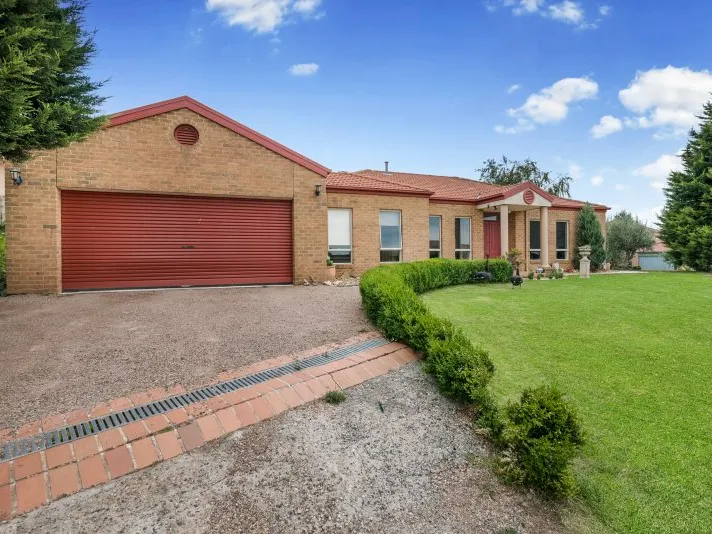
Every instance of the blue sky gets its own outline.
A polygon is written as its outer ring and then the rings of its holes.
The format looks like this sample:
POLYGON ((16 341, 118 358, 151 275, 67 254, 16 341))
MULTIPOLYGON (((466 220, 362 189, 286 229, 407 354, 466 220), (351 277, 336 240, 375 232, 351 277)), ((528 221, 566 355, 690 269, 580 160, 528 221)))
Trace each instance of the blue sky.
POLYGON ((679 163, 675 154, 683 147, 695 114, 711 91, 712 2, 685 0, 485 0, 124 0, 117 2, 94 0, 87 12, 87 27, 96 29, 99 52, 90 70, 93 77, 108 80, 102 92, 110 97, 103 110, 109 113, 187 94, 335 170, 381 168, 388 159, 393 170, 474 177, 483 160, 490 157, 533 158, 544 169, 573 175, 572 196, 630 210, 651 221, 664 202, 661 186, 668 171, 679 163))

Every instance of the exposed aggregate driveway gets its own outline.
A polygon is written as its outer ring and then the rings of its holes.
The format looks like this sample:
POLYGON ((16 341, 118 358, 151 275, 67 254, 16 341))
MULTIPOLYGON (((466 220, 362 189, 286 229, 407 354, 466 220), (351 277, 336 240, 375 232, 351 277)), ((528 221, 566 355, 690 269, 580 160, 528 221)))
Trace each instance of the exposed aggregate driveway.
POLYGON ((234 369, 272 357, 292 353, 343 340, 373 328, 362 314, 358 287, 300 286, 290 287, 195 289, 163 291, 96 293, 56 296, 14 296, 0 299, 0 427, 16 427, 45 416, 68 412, 76 408, 90 408, 100 402, 159 387, 167 387, 177 383, 189 388, 211 382, 220 372, 234 369))

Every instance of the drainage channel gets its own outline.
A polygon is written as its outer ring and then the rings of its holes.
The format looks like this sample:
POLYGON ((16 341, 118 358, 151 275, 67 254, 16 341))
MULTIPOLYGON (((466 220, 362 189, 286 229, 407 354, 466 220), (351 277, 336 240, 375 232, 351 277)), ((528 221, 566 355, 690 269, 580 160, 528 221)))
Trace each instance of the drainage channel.
POLYGON ((213 385, 199 388, 191 391, 86 421, 29 437, 19 439, 5 443, 0 446, 0 463, 41 450, 48 449, 108 430, 207 400, 211 398, 287 375, 305 369, 324 365, 363 351, 385 345, 390 342, 382 338, 376 338, 330 351, 298 361, 213 385))

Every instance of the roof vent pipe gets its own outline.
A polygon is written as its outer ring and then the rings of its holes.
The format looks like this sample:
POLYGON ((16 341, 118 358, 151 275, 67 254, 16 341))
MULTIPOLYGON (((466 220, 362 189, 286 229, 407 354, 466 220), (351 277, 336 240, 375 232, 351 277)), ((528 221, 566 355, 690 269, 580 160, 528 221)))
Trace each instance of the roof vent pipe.
POLYGON ((385 161, 385 173, 388 173, 389 171, 389 161, 385 161))

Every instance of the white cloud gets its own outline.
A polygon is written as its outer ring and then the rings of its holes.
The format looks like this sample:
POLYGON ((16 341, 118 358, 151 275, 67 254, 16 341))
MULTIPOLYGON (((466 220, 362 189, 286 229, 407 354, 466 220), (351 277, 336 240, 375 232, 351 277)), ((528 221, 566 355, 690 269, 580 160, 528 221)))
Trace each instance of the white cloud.
POLYGON ((575 162, 569 162, 568 169, 568 175, 575 180, 580 180, 583 176, 583 168, 575 162))
POLYGON ((615 184, 615 190, 620 191, 622 191, 628 188, 623 184, 617 183, 619 184, 615 184))
POLYGON ((315 63, 307 63, 305 64, 296 64, 290 67, 288 71, 291 75, 304 77, 311 76, 317 73, 319 69, 319 65, 315 63))
POLYGON ((320 14, 317 10, 322 0, 206 0, 206 9, 218 12, 230 26, 241 26, 248 30, 257 33, 264 33, 273 32, 295 14, 304 17, 314 17, 319 18, 320 14))
POLYGON ((603 5, 599 6, 599 12, 600 16, 604 17, 608 16, 611 12, 612 10, 611 6, 607 5, 603 5))
POLYGON ((512 94, 520 89, 521 89, 522 86, 519 84, 514 84, 510 86, 509 86, 507 90, 508 95, 509 94, 512 94))
POLYGON ((678 171, 682 169, 682 163, 679 155, 669 154, 664 154, 653 162, 633 170, 633 174, 637 176, 642 176, 651 180, 649 185, 656 189, 661 189, 666 186, 668 175, 673 171, 678 171))
POLYGON ((496 125, 494 129, 496 133, 511 135, 534 130, 535 128, 534 124, 530 121, 525 119, 520 119, 517 120, 516 124, 508 127, 501 125, 496 125))
POLYGON ((580 25, 584 20, 584 12, 582 7, 578 4, 570 0, 565 0, 558 4, 550 5, 548 8, 549 16, 552 18, 566 23, 580 25))
POLYGON ((653 68, 647 71, 638 72, 628 88, 619 91, 619 99, 624 106, 637 116, 625 118, 625 126, 633 128, 659 128, 655 139, 662 139, 682 135, 690 128, 698 124, 697 116, 712 92, 712 73, 706 70, 694 71, 690 69, 670 66, 660 69, 653 68))
POLYGON ((640 221, 648 226, 658 226, 658 221, 660 214, 665 206, 657 206, 634 213, 634 214, 640 221))
POLYGON ((592 137, 597 138, 602 138, 619 131, 623 130, 623 124, 621 120, 611 115, 606 115, 601 118, 599 122, 591 128, 590 132, 592 137))
POLYGON ((565 78, 542 90, 529 96, 521 107, 507 110, 508 115, 523 121, 545 124, 558 122, 566 118, 570 104, 595 97, 598 91, 598 84, 586 78, 565 78))
POLYGON ((604 181, 604 180, 603 176, 597 175, 596 175, 592 177, 590 181, 593 186, 598 187, 602 185, 604 181))
MULTIPOLYGON (((580 2, 572 0, 564 0, 548 4, 546 0, 487 0, 484 5, 489 12, 494 12, 499 7, 509 8, 514 15, 519 16, 537 14, 543 17, 574 25, 579 29, 595 29, 602 18, 591 21, 586 19, 585 11, 580 2)), ((599 15, 604 16, 610 13, 610 8, 607 6, 599 6, 599 15)))

